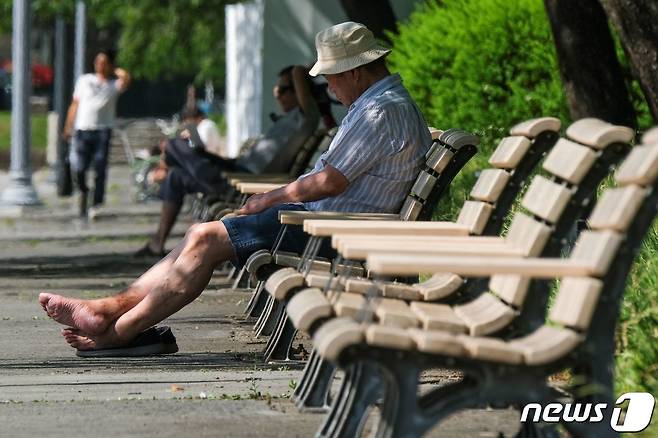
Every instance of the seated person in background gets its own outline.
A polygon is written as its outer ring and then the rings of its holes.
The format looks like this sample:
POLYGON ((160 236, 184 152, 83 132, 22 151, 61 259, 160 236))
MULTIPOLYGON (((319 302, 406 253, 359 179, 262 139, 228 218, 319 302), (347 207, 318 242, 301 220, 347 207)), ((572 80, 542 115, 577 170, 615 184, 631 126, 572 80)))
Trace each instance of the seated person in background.
POLYGON ((185 194, 200 192, 207 194, 216 192, 222 189, 222 171, 235 171, 253 173, 286 173, 292 164, 298 151, 308 137, 317 129, 320 116, 320 112, 311 92, 311 84, 306 68, 299 66, 288 66, 279 73, 277 84, 273 91, 279 105, 284 113, 268 130, 245 155, 235 159, 225 159, 210 153, 204 139, 199 131, 199 122, 204 123, 199 113, 187 114, 183 117, 188 123, 178 136, 167 144, 165 148, 164 159, 168 169, 161 186, 160 195, 163 201, 158 229, 145 246, 136 252, 134 256, 163 256, 166 240, 177 219, 185 194))
MULTIPOLYGON (((278 212, 284 210, 394 212, 398 210, 423 164, 425 155, 431 144, 431 138, 422 114, 403 86, 399 74, 391 75, 383 58, 391 51, 378 45, 372 33, 362 24, 347 22, 320 32, 315 39, 319 58, 310 74, 324 74, 330 89, 349 110, 329 148, 317 161, 312 171, 280 189, 251 197, 236 217, 192 226, 181 243, 163 259, 118 295, 95 300, 80 300, 47 293, 40 293, 39 300, 46 313, 58 322, 66 326, 62 333, 67 343, 78 350, 130 349, 132 341, 143 331, 166 318, 197 298, 207 285, 216 266, 229 259, 240 266, 255 250, 270 249, 279 229, 278 212)), ((308 239, 300 227, 290 227, 281 249, 301 251, 308 239)), ((110 354, 126 354, 119 350, 111 350, 110 354)))

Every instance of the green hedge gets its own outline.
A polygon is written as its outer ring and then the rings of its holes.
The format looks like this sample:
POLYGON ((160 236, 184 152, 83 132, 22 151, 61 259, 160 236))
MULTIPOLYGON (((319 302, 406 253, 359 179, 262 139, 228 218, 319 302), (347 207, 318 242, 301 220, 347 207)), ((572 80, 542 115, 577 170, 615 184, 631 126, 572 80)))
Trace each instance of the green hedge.
POLYGON ((515 123, 534 117, 552 115, 566 121, 568 115, 549 26, 541 0, 446 0, 442 2, 431 1, 421 5, 408 21, 400 25, 398 35, 392 35, 393 50, 388 60, 392 70, 401 73, 405 85, 419 104, 429 124, 441 129, 457 127, 479 134, 482 138, 481 150, 453 184, 451 201, 437 213, 441 219, 450 218, 465 199, 475 178, 474 170, 486 167, 486 159, 497 143, 515 123))
MULTIPOLYGON (((551 115, 558 117, 566 124, 569 120, 563 88, 559 75, 551 32, 542 0, 444 0, 425 3, 399 29, 399 34, 391 36, 394 50, 389 57, 390 69, 401 73, 405 84, 425 115, 428 123, 438 128, 459 127, 482 135, 480 152, 457 177, 450 188, 450 197, 435 211, 435 218, 454 220, 475 179, 476 170, 486 168, 486 160, 497 143, 514 123, 534 117, 551 115)), ((626 294, 618 332, 617 391, 646 391, 658 394, 658 296, 658 230, 654 227, 634 267, 626 294)), ((646 128, 646 109, 635 98, 642 128, 646 128)))

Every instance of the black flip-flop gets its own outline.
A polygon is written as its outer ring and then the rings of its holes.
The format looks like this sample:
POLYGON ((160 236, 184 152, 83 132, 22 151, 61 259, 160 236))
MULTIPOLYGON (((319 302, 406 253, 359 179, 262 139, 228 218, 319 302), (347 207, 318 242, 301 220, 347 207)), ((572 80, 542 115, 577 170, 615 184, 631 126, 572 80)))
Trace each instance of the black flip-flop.
POLYGON ((141 333, 129 344, 124 346, 111 348, 84 350, 76 350, 76 355, 80 357, 91 358, 118 357, 135 357, 176 353, 178 350, 176 339, 169 326, 156 326, 148 329, 141 333))

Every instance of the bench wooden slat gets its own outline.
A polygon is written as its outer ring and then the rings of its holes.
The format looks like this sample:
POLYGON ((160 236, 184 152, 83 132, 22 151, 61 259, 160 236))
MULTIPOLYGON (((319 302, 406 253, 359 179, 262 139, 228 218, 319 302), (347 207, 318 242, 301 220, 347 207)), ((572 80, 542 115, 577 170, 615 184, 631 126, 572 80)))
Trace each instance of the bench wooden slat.
POLYGON ((367 268, 375 273, 391 274, 445 273, 449 272, 461 275, 481 277, 488 277, 498 274, 514 274, 524 276, 548 279, 567 276, 586 276, 594 274, 597 269, 590 261, 577 261, 561 259, 533 259, 494 257, 444 256, 408 254, 374 254, 367 257, 367 268))
POLYGON ((483 293, 475 299, 466 304, 453 307, 455 314, 462 319, 468 328, 470 335, 477 336, 492 333, 506 326, 517 316, 517 312, 490 293, 483 293))
POLYGON ((411 189, 411 193, 415 194, 419 198, 426 201, 428 197, 435 185, 437 181, 437 177, 428 173, 422 170, 417 177, 411 189))
POLYGON ((524 362, 528 365, 542 365, 556 360, 562 357, 571 351, 582 341, 583 337, 572 330, 544 325, 525 337, 515 339, 509 343, 511 347, 521 352, 524 357, 524 362))
POLYGON ((280 183, 270 183, 248 182, 241 182, 237 184, 237 189, 243 194, 254 194, 263 193, 274 190, 284 186, 286 184, 280 183))
POLYGON ((645 186, 652 183, 658 175, 658 144, 648 145, 637 146, 632 149, 630 153, 620 166, 615 175, 616 181, 621 185, 635 184, 645 186))
POLYGON ((567 327, 583 330, 588 327, 598 301, 600 291, 603 285, 600 280, 592 278, 573 278, 567 277, 562 280, 556 299, 550 311, 549 318, 553 321, 561 324, 567 327))
POLYGON ((349 346, 361 343, 364 339, 364 327, 350 318, 334 318, 321 326, 313 336, 313 342, 316 349, 322 358, 332 361, 336 361, 343 350, 349 346))
POLYGON ((300 291, 293 296, 286 305, 286 311, 293 325, 299 330, 308 333, 315 322, 322 318, 326 318, 333 315, 333 307, 325 295, 320 289, 314 288, 308 288, 300 291))
POLYGON ((411 350, 415 347, 415 343, 409 332, 403 328, 374 324, 368 326, 365 332, 365 338, 368 345, 405 350, 411 350))
POLYGON ((478 359, 511 364, 521 364, 524 359, 523 353, 518 349, 506 342, 496 338, 476 337, 471 337, 462 335, 458 337, 467 352, 468 356, 478 359))
POLYGON ((467 327, 463 320, 456 314, 451 306, 443 304, 420 302, 413 302, 409 304, 410 310, 414 313, 425 330, 440 330, 452 333, 466 333, 467 327))
POLYGON ((529 287, 530 279, 528 278, 515 275, 493 275, 489 283, 490 290, 499 296, 499 297, 512 306, 521 307, 523 304, 529 287))
POLYGON ((425 241, 413 240, 405 241, 401 239, 368 241, 356 240, 358 241, 340 240, 336 237, 338 244, 336 248, 339 253, 346 258, 354 260, 364 260, 371 254, 379 252, 387 253, 396 252, 400 254, 405 253, 411 253, 418 254, 422 253, 431 255, 440 254, 477 255, 489 254, 490 256, 505 257, 520 257, 525 255, 521 249, 508 244, 494 245, 469 245, 457 242, 452 243, 441 240, 433 241, 429 239, 425 241))
POLYGON ((635 133, 633 129, 627 127, 614 125, 595 118, 585 118, 572 123, 567 129, 566 133, 568 137, 581 143, 598 149, 602 149, 612 143, 620 142, 623 143, 629 143, 633 138, 635 133))
POLYGON ((606 190, 596 205, 588 220, 589 227, 596 230, 609 229, 617 231, 623 231, 627 229, 635 216, 644 199, 647 194, 647 190, 638 186, 630 185, 625 187, 606 190))
POLYGON ((591 266, 591 275, 596 276, 603 276, 608 270, 616 252, 623 239, 620 235, 612 231, 605 230, 603 231, 583 231, 580 235, 569 259, 575 263, 581 262, 591 266))
POLYGON ((532 181, 522 200, 522 206, 531 213, 552 223, 555 223, 566 206, 572 194, 571 190, 566 187, 551 181, 543 176, 538 175, 532 181))
POLYGON ((354 213, 319 211, 279 211, 279 220, 281 224, 294 225, 303 225, 304 220, 315 219, 353 220, 400 220, 400 216, 397 214, 379 213, 354 213))
POLYGON ((417 325, 418 321, 414 313, 404 301, 392 299, 383 298, 376 304, 375 313, 381 324, 405 328, 410 327, 414 327, 417 325))
POLYGON ((658 127, 654 127, 649 130, 645 132, 642 138, 642 142, 643 144, 647 144, 658 143, 658 127))
POLYGON ((531 119, 520 123, 514 126, 510 130, 510 134, 513 136, 524 136, 530 138, 534 138, 542 132, 545 131, 552 131, 556 132, 560 130, 561 122, 559 119, 552 117, 543 117, 539 118, 531 119))
POLYGON ((305 220, 303 227, 305 232, 315 236, 330 236, 337 233, 343 234, 368 235, 374 234, 411 235, 424 235, 467 236, 469 232, 468 228, 462 224, 442 221, 416 221, 412 222, 394 221, 382 221, 376 220, 368 221, 316 220, 305 220))
POLYGON ((266 282, 265 287, 272 297, 278 300, 284 300, 292 288, 299 287, 304 285, 304 276, 299 272, 292 268, 284 268, 271 275, 266 282))
POLYGON ((508 182, 510 178, 510 174, 505 170, 501 169, 484 169, 478 178, 470 193, 470 198, 477 200, 494 204, 497 201, 508 182))
POLYGON ((487 203, 476 201, 466 200, 463 205, 458 216, 457 223, 466 226, 472 234, 478 235, 482 233, 493 210, 493 206, 487 203))
POLYGON ((501 169, 512 169, 516 168, 523 157, 527 152, 531 145, 531 141, 524 136, 518 135, 503 138, 490 157, 488 161, 491 166, 501 169))
POLYGON ((516 213, 506 236, 506 241, 510 244, 520 249, 525 256, 539 256, 551 234, 551 228, 545 224, 536 221, 523 213, 516 213))
POLYGON ((407 196, 402 207, 400 211, 399 219, 403 221, 412 221, 416 220, 422 209, 423 204, 419 201, 409 196, 407 196))
POLYGON ((546 170, 573 184, 579 184, 594 163, 597 157, 597 153, 590 148, 560 137, 556 144, 551 150, 545 159, 542 167, 546 170))
POLYGON ((437 146, 429 155, 426 161, 426 166, 438 173, 442 172, 450 162, 454 156, 453 152, 440 145, 437 144, 437 146))
POLYGON ((422 352, 444 354, 457 357, 462 356, 465 354, 464 348, 458 337, 449 333, 441 331, 431 331, 412 328, 407 330, 414 341, 416 345, 417 350, 422 352))
POLYGON ((333 300, 333 305, 335 313, 340 317, 348 317, 356 319, 359 314, 366 306, 366 300, 364 295, 346 292, 341 292, 343 293, 336 294, 333 300))

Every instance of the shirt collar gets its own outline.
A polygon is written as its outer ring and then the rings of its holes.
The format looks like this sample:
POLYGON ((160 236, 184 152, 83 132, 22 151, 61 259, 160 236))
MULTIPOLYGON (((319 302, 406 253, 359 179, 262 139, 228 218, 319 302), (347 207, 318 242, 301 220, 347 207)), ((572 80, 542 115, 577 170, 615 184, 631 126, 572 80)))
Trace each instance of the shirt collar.
POLYGON ((348 112, 352 111, 356 107, 376 96, 377 96, 390 89, 401 84, 401 78, 399 74, 395 73, 396 74, 391 74, 380 80, 376 82, 367 89, 362 95, 357 98, 357 100, 350 105, 348 112))

